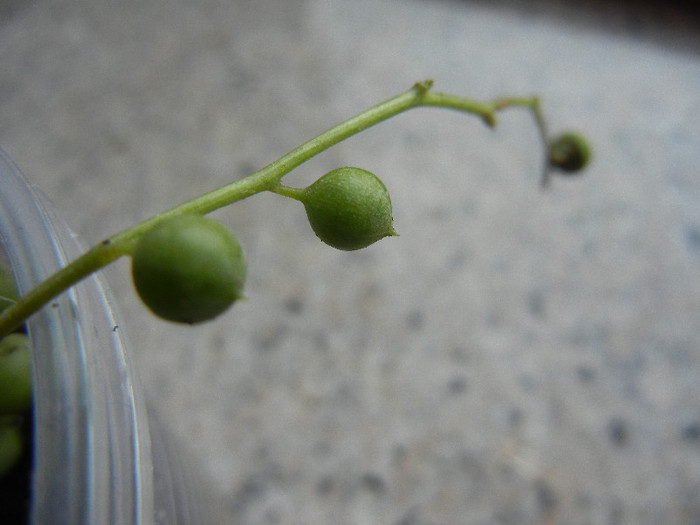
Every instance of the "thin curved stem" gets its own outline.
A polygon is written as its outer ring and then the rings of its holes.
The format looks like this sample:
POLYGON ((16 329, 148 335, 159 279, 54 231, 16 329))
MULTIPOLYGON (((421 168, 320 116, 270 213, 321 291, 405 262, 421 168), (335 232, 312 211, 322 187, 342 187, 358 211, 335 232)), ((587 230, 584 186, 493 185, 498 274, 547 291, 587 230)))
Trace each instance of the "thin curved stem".
POLYGON ((278 183, 268 191, 270 191, 278 194, 298 201, 303 202, 304 189, 300 188, 292 187, 278 183))
POLYGON ((490 102, 480 102, 450 94, 431 92, 432 80, 417 83, 408 90, 360 113, 334 126, 306 142, 254 173, 191 199, 143 221, 101 242, 30 290, 0 315, 0 338, 21 325, 28 317, 56 296, 102 267, 125 255, 130 255, 136 242, 140 236, 159 222, 167 218, 188 213, 205 214, 227 205, 264 191, 271 191, 296 199, 294 189, 279 184, 282 177, 307 160, 345 139, 411 108, 422 106, 433 106, 449 108, 480 116, 489 126, 495 126, 495 112, 514 105, 529 108, 533 113, 543 139, 546 133, 537 98, 502 97, 490 102))

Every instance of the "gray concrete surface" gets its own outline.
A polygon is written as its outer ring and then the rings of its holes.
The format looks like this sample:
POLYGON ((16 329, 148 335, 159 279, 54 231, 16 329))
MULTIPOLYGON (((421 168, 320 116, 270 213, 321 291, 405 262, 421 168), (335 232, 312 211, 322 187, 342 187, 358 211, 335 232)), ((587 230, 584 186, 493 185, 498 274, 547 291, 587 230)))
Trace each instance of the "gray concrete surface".
POLYGON ((358 253, 339 253, 316 241, 298 204, 269 194, 253 198, 215 214, 238 233, 249 257, 248 299, 218 321, 196 328, 177 327, 153 319, 133 297, 125 261, 104 271, 116 295, 144 384, 174 432, 202 467, 232 524, 696 524, 700 523, 700 46, 697 20, 670 5, 656 12, 642 2, 614 3, 321 0, 193 1, 34 0, 2 3, 0 17, 0 144, 57 205, 80 236, 90 243, 179 201, 254 170, 332 124, 423 79, 435 78, 436 88, 485 100, 503 94, 540 94, 552 129, 577 127, 591 136, 597 155, 585 179, 557 180, 548 193, 539 190, 540 156, 535 129, 525 111, 506 112, 493 132, 476 119, 440 110, 415 110, 336 147, 289 175, 288 183, 301 185, 340 165, 358 165, 375 171, 390 188, 400 235, 358 253))

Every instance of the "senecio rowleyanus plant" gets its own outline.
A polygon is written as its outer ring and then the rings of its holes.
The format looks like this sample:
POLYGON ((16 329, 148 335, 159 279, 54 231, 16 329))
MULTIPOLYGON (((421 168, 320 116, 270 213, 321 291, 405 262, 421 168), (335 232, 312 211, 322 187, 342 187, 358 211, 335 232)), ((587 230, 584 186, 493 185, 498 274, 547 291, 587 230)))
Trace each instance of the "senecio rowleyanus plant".
POLYGON ((246 272, 246 257, 235 235, 220 223, 206 216, 209 212, 261 192, 269 191, 302 202, 313 232, 325 243, 340 250, 355 250, 364 248, 385 237, 397 235, 393 227, 392 206, 386 186, 375 174, 357 167, 341 167, 328 172, 306 188, 295 188, 281 184, 281 178, 310 158, 347 138, 409 109, 424 106, 443 107, 477 115, 490 127, 496 126, 496 112, 507 108, 522 107, 531 111, 542 140, 544 166, 541 184, 547 187, 553 173, 572 174, 580 172, 590 160, 591 151, 586 139, 574 131, 549 137, 537 97, 500 97, 488 102, 480 102, 455 95, 431 91, 432 80, 415 83, 410 89, 332 127, 252 174, 175 206, 104 240, 20 297, 16 293, 11 276, 5 269, 0 274, 0 447, 9 454, 0 454, 0 477, 12 462, 2 456, 16 456, 19 452, 19 434, 12 424, 2 424, 31 405, 31 391, 27 338, 19 331, 27 318, 58 295, 97 270, 123 256, 132 257, 132 277, 138 295, 154 314, 169 321, 192 324, 208 321, 220 315, 242 296, 246 272))

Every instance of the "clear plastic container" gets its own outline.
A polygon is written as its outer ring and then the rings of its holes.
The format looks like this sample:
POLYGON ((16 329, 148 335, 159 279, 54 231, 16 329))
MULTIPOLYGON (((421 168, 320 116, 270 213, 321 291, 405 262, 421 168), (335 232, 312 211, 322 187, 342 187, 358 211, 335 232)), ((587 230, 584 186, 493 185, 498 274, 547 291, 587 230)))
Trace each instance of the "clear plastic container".
MULTIPOLYGON (((94 275, 58 297, 29 320, 27 326, 31 342, 35 424, 34 465, 30 524, 52 524, 200 524, 210 522, 210 502, 202 499, 206 495, 179 453, 170 448, 166 434, 148 410, 132 364, 124 337, 125 328, 119 322, 99 275, 94 275)), ((20 291, 28 289, 81 252, 75 237, 46 198, 32 186, 4 152, 0 149, 0 244, 6 254, 20 291)))

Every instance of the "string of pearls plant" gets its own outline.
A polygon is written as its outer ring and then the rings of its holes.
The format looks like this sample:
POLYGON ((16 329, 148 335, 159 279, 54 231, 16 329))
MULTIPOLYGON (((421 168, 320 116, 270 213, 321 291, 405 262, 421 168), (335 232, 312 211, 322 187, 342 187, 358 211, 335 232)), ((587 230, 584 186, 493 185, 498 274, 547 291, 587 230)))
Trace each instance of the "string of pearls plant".
MULTIPOLYGON (((383 182, 371 172, 355 167, 343 167, 330 171, 306 188, 295 188, 282 184, 281 179, 300 164, 345 139, 409 109, 424 106, 442 107, 477 115, 490 127, 496 126, 496 113, 507 108, 520 107, 531 111, 542 140, 543 164, 542 185, 547 187, 554 171, 576 173, 583 169, 590 157, 590 147, 579 133, 569 132, 552 137, 548 134, 537 97, 501 97, 483 103, 455 95, 431 91, 432 80, 417 83, 409 89, 334 126, 306 142, 254 173, 191 199, 107 238, 18 298, 9 272, 0 272, 0 418, 30 407, 31 387, 29 376, 28 342, 25 335, 16 332, 31 315, 58 295, 97 270, 123 256, 132 257, 132 276, 137 293, 152 312, 166 320, 183 323, 200 323, 217 317, 241 297, 246 274, 246 257, 235 235, 220 223, 206 216, 209 212, 261 192, 271 192, 300 201, 303 205, 312 229, 324 243, 342 250, 357 250, 368 246, 385 237, 395 235, 390 197, 383 182)), ((6 426, 0 425, 0 443, 6 436, 6 426)), ((0 476, 4 468, 0 456, 0 476)))
POLYGON ((489 126, 496 126, 496 112, 513 107, 523 107, 531 110, 543 141, 544 168, 542 186, 549 184, 553 167, 568 173, 579 172, 588 162, 591 148, 580 134, 568 132, 553 138, 549 138, 537 97, 500 97, 488 102, 479 102, 461 96, 431 91, 432 80, 417 83, 408 90, 342 122, 306 142, 254 173, 175 206, 106 239, 14 301, 0 314, 0 337, 6 336, 18 327, 32 314, 56 296, 100 268, 123 256, 132 256, 134 282, 139 295, 155 313, 169 320, 192 323, 205 321, 217 316, 240 297, 245 276, 245 257, 234 235, 210 219, 202 218, 209 212, 267 190, 303 202, 313 231, 326 243, 341 250, 353 250, 365 247, 386 236, 395 235, 392 223, 391 202, 385 186, 374 174, 358 168, 341 168, 331 171, 303 190, 281 184, 282 177, 307 160, 337 143, 374 125, 409 109, 424 106, 444 107, 477 115, 489 126))

